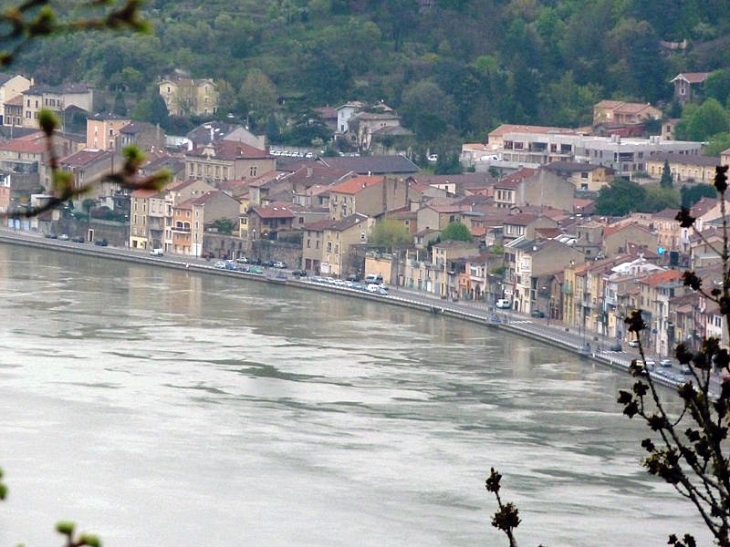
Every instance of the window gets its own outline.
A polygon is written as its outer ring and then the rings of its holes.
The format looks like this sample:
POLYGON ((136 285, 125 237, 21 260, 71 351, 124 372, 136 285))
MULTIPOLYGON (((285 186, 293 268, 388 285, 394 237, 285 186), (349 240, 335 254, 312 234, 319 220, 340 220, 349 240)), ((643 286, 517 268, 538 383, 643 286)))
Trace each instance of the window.
POLYGON ((329 242, 327 244, 327 252, 331 252, 332 250, 332 244, 333 243, 329 242))
POLYGON ((251 174, 249 175, 253 177, 257 175, 257 166, 251 166, 249 172, 251 174))
POLYGON ((311 248, 311 240, 309 239, 307 239, 307 248, 311 248))

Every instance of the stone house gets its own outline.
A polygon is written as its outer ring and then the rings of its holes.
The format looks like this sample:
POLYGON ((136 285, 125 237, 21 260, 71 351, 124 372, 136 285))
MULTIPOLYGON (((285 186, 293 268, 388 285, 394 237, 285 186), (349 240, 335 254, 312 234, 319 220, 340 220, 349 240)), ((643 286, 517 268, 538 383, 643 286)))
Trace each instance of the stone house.
POLYGON ((462 213, 466 208, 454 202, 450 203, 435 199, 417 210, 416 215, 416 223, 419 231, 426 229, 441 231, 449 224, 462 221, 462 213))
POLYGON ((173 216, 171 230, 172 239, 166 249, 174 253, 196 256, 201 256, 206 229, 210 227, 214 221, 221 219, 237 220, 239 211, 239 202, 230 196, 218 190, 212 190, 181 203, 173 207, 173 216))
POLYGON ((159 151, 165 150, 165 144, 166 136, 159 125, 154 125, 147 122, 132 122, 119 129, 117 141, 117 149, 121 151, 124 148, 132 145, 137 147, 144 152, 159 151))
POLYGON ((360 175, 341 182, 331 187, 329 193, 329 206, 331 217, 335 220, 341 220, 356 213, 372 217, 376 217, 390 210, 402 208, 408 204, 408 183, 403 178, 397 177, 375 176, 360 175))
POLYGON ((68 84, 61 86, 34 85, 23 92, 23 126, 28 127, 39 128, 38 116, 41 109, 46 108, 61 115, 65 109, 71 106, 75 106, 89 112, 93 112, 94 98, 93 88, 85 84, 68 84))
POLYGON ((97 114, 87 119, 86 144, 86 148, 101 150, 121 150, 120 139, 120 130, 131 123, 131 118, 125 116, 121 116, 111 113, 105 114, 97 114))
POLYGON ((216 83, 211 79, 193 79, 183 72, 177 71, 175 73, 161 80, 158 85, 159 93, 165 101, 170 115, 187 117, 192 116, 211 116, 216 113, 218 106, 218 95, 216 83))
POLYGON ((308 272, 318 275, 321 273, 321 267, 323 243, 324 229, 335 222, 330 219, 322 219, 306 225, 302 228, 303 235, 302 240, 302 262, 301 267, 308 272))
POLYGON ((657 120, 662 118, 662 111, 656 108, 647 103, 635 103, 611 100, 603 100, 593 106, 593 124, 630 125, 637 125, 649 120, 657 120))
POLYGON ((22 107, 22 93, 29 89, 33 83, 32 79, 25 78, 24 76, 4 73, 0 73, 0 124, 8 126, 23 126, 22 107), (13 105, 20 104, 21 108, 20 112, 6 107, 8 102, 21 96, 21 98, 15 101, 13 105))
POLYGON ((494 183, 494 203, 496 207, 505 208, 511 208, 520 205, 518 198, 520 185, 522 181, 533 176, 537 173, 537 169, 529 168, 522 168, 494 183))
POLYGON ((557 228, 559 223, 542 214, 524 213, 517 214, 509 215, 503 220, 503 231, 502 238, 505 243, 523 237, 530 240, 535 239, 536 235, 535 230, 542 228, 557 228))
POLYGON ((712 157, 691 155, 689 156, 674 154, 657 154, 647 159, 646 164, 646 171, 654 180, 660 180, 663 174, 665 162, 668 162, 673 181, 677 185, 700 183, 713 184, 715 173, 715 167, 721 164, 721 157, 712 157))
POLYGON ((505 245, 505 263, 504 290, 505 298, 512 299, 513 309, 526 313, 535 311, 538 298, 538 293, 541 288, 540 279, 548 274, 560 271, 566 267, 571 261, 576 262, 584 260, 582 253, 556 240, 530 239, 525 237, 505 245))
POLYGON ((219 140, 212 144, 197 148, 185 154, 186 173, 187 177, 202 180, 214 186, 223 181, 242 178, 253 178, 275 170, 277 160, 265 150, 257 149, 243 143, 223 140, 219 140))
POLYGON ((674 86, 674 99, 682 104, 692 101, 702 101, 701 89, 709 74, 706 72, 699 72, 697 73, 681 73, 670 81, 674 86))
POLYGON ((354 272, 356 265, 350 263, 349 258, 352 245, 366 244, 369 233, 375 221, 362 213, 355 213, 347 217, 336 220, 323 228, 322 241, 322 256, 320 266, 320 270, 323 275, 338 276, 343 276, 354 272))
POLYGON ((521 180, 517 185, 515 198, 517 207, 526 205, 551 207, 565 211, 573 211, 575 188, 571 182, 549 170, 541 168, 534 174, 521 180))
POLYGON ((603 252, 604 256, 608 257, 629 252, 629 244, 635 244, 649 249, 656 250, 658 246, 658 233, 638 223, 627 223, 629 224, 613 225, 606 226, 603 230, 603 252))
MULTIPOLYGON (((105 179, 106 175, 119 171, 123 165, 124 160, 115 150, 84 149, 59 159, 59 168, 72 174, 75 187, 89 186, 89 191, 80 196, 76 197, 73 201, 75 207, 81 209, 81 204, 83 200, 91 198, 102 204, 114 209, 114 198, 121 188, 118 182, 109 181, 105 179)), ((46 177, 51 180, 50 168, 46 166, 46 177)))
POLYGON ((609 167, 589 164, 564 161, 547 164, 543 169, 551 172, 570 181, 576 190, 591 192, 597 192, 603 187, 609 185, 614 178, 615 174, 613 170, 609 167))

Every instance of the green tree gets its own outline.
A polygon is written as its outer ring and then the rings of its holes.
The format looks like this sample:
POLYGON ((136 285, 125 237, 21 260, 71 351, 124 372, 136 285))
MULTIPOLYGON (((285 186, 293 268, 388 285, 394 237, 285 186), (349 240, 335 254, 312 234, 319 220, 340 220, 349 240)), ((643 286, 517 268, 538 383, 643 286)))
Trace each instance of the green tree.
POLYGON ((681 207, 691 207, 703 197, 716 198, 717 193, 714 187, 709 184, 695 184, 693 185, 685 185, 680 188, 681 202, 681 207))
POLYGON ((648 185, 643 187, 645 189, 646 195, 644 202, 639 204, 636 209, 638 211, 652 213, 664 210, 669 208, 678 209, 680 205, 680 192, 671 187, 663 187, 659 185, 648 185))
POLYGON ((246 105, 245 112, 248 117, 250 125, 254 127, 264 126, 269 115, 275 110, 277 103, 277 92, 275 86, 264 72, 258 69, 252 69, 248 74, 241 87, 239 95, 240 100, 246 105))
POLYGON ((460 222, 452 222, 445 227, 441 233, 440 238, 441 241, 454 240, 459 241, 472 242, 472 236, 467 226, 460 222))
POLYGON ((710 137, 703 149, 703 154, 706 156, 713 157, 720 156, 721 153, 730 148, 730 133, 719 133, 710 137))
POLYGON ((220 233, 226 235, 231 235, 236 225, 234 221, 228 218, 220 218, 213 221, 212 226, 220 233))
POLYGON ((454 123, 456 111, 453 102, 453 98, 448 95, 435 83, 431 81, 422 81, 411 86, 403 95, 400 111, 405 126, 411 128, 420 142, 434 142, 454 123))
MULTIPOLYGON (((696 141, 704 141, 715 135, 730 132, 730 123, 728 115, 724 108, 717 100, 710 98, 705 101, 697 108, 690 107, 688 117, 683 111, 682 122, 682 135, 678 134, 678 137, 696 141)), ((678 133, 680 133, 680 129, 678 126, 678 133)))
POLYGON ((637 210, 646 199, 646 190, 638 184, 621 178, 617 178, 612 181, 610 185, 602 187, 596 200, 596 212, 601 215, 616 216, 624 216, 637 210))
POLYGON ((368 243, 375 246, 384 247, 389 251, 407 246, 411 244, 413 239, 410 233, 402 223, 391 219, 387 219, 375 224, 369 237, 368 243))
POLYGON ((660 181, 660 186, 663 188, 673 188, 673 178, 668 160, 665 160, 663 168, 662 175, 660 181))
POLYGON ((703 85, 704 89, 704 95, 709 98, 713 98, 719 102, 719 103, 727 105, 730 98, 730 69, 721 69, 713 72, 709 75, 703 85))
POLYGON ((127 108, 125 100, 124 95, 121 90, 116 93, 113 106, 112 113, 113 113, 119 116, 127 116, 127 108))

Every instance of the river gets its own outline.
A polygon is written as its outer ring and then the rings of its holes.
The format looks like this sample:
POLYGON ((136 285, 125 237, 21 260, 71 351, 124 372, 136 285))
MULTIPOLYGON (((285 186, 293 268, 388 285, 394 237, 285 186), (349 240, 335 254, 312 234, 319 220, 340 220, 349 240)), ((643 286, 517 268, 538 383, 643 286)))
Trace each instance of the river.
POLYGON ((0 506, 0 545, 48 546, 61 543, 52 528, 56 520, 71 519, 102 537, 106 547, 135 546, 499 546, 508 542, 488 524, 497 504, 483 487, 491 466, 503 472, 504 498, 517 503, 523 521, 517 533, 521 545, 586 546, 625 544, 640 546, 665 545, 667 534, 690 532, 710 543, 696 512, 667 486, 646 475, 639 464, 644 425, 624 419, 615 401, 617 390, 631 383, 625 375, 581 361, 565 351, 465 322, 366 301, 227 278, 84 257, 0 244, 0 397, 1 429, 0 458, 11 494, 0 506))

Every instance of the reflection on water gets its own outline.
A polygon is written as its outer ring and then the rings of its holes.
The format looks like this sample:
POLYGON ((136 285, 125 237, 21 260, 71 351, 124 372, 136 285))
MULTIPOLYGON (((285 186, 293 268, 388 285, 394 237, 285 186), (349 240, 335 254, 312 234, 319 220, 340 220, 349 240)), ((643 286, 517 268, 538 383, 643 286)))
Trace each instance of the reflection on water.
POLYGON ((523 521, 519 534, 522 544, 589 546, 609 544, 665 545, 667 533, 703 530, 693 511, 665 486, 648 478, 638 466, 643 428, 619 415, 614 393, 630 379, 577 360, 559 350, 464 323, 379 304, 228 279, 0 246, 0 311, 0 411, 4 419, 0 457, 13 495, 0 509, 0 545, 53 545, 52 523, 70 517, 103 536, 106 546, 150 545, 457 546, 506 545, 488 524, 495 505, 482 486, 491 465, 505 473, 506 497, 518 503, 523 521))

